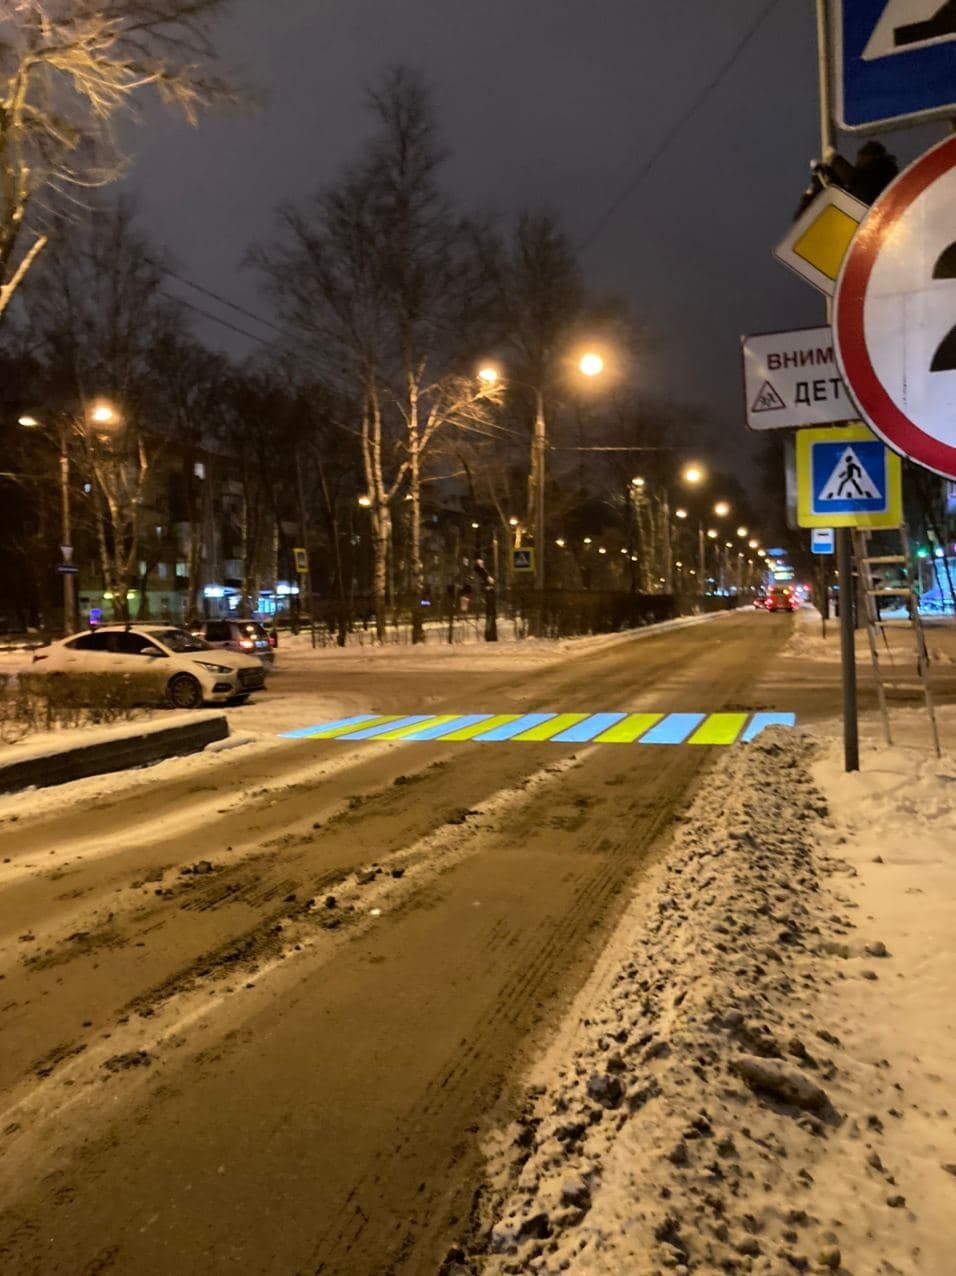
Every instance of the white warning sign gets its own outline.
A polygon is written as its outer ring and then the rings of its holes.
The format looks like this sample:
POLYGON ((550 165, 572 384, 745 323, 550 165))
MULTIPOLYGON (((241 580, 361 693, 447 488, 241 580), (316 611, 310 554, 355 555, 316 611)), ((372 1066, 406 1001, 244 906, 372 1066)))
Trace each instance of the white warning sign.
POLYGON ((854 419, 857 415, 837 366, 831 330, 829 326, 789 332, 750 335, 742 338, 747 425, 756 430, 828 424, 854 419))
POLYGON ((835 464, 818 497, 818 502, 857 500, 881 500, 883 494, 866 470, 854 449, 848 444, 835 464))

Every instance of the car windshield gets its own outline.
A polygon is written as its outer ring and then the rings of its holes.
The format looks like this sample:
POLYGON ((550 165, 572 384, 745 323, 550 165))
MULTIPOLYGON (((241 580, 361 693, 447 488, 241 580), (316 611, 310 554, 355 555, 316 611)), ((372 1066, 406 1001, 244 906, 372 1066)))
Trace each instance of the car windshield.
POLYGON ((149 635, 175 653, 183 653, 210 650, 210 645, 204 640, 181 629, 152 630, 149 635))

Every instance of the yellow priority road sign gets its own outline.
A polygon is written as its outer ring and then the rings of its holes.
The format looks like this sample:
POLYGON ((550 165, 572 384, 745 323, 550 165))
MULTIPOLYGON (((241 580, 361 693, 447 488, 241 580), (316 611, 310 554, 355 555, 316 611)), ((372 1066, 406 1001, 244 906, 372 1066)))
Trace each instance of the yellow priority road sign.
POLYGON ((867 206, 837 187, 826 187, 813 201, 795 222, 789 232, 772 252, 778 260, 805 280, 829 296, 833 294, 842 263, 859 224, 868 211, 867 206))
POLYGON ((796 433, 797 522, 800 527, 899 527, 903 521, 901 467, 900 457, 892 452, 862 423, 847 426, 800 429, 796 433))

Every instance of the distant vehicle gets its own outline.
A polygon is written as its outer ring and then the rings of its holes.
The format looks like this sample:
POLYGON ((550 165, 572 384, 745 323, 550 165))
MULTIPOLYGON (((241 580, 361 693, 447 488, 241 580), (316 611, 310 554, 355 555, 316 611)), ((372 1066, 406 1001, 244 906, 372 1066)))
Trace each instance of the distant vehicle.
POLYGON ((264 626, 256 621, 229 618, 203 621, 192 627, 194 632, 204 639, 210 646, 256 657, 265 665, 271 667, 275 659, 273 644, 264 626))
POLYGON ((254 657, 212 647, 201 638, 181 628, 159 624, 111 624, 57 641, 34 651, 32 673, 47 675, 136 674, 156 671, 165 681, 166 699, 172 707, 184 709, 200 708, 204 702, 223 703, 242 703, 254 692, 264 689, 265 677, 261 662, 254 657))
POLYGON ((767 601, 767 595, 756 595, 753 600, 753 607, 756 609, 762 609, 766 607, 767 601))
POLYGON ((795 612, 799 609, 800 603, 795 591, 791 587, 775 586, 768 592, 765 605, 767 612, 795 612))

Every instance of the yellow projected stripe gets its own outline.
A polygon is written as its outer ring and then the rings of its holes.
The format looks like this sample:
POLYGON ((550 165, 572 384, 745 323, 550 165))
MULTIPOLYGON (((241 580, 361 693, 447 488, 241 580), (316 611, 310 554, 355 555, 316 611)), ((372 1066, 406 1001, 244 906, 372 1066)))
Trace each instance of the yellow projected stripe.
POLYGON ((309 737, 313 739, 334 738, 342 737, 386 723, 398 720, 406 715, 381 715, 347 727, 335 727, 317 731, 309 737))
POLYGON ((475 723, 465 728, 442 737, 442 742, 471 740, 489 730, 515 721, 522 715, 516 714, 503 714, 490 717, 479 723, 475 723))
POLYGON ((631 743, 657 723, 665 716, 661 713, 633 713, 601 734, 596 737, 593 743, 631 743))
POLYGON ((592 715, 584 713, 565 713, 558 715, 552 719, 514 737, 515 741, 545 741, 592 715))
POLYGON ((382 733, 376 736, 375 740, 396 740, 417 734, 430 728, 455 721, 461 717, 460 713, 438 715, 416 723, 382 733))
POLYGON ((745 713, 714 713, 707 718, 688 740, 689 744, 704 745, 729 745, 736 741, 749 715, 745 713))

